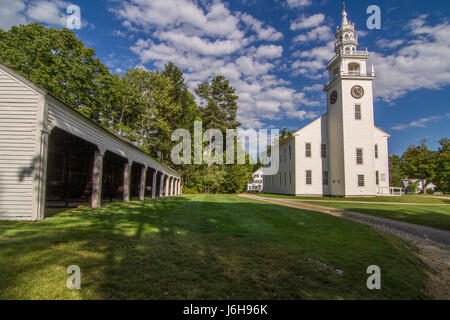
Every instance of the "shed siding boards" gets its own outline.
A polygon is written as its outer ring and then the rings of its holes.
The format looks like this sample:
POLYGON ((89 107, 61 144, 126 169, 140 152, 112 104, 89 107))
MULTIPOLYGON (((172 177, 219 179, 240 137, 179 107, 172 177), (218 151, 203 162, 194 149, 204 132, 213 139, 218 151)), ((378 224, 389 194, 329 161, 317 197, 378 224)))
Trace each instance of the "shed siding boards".
POLYGON ((48 133, 55 127, 59 128, 96 145, 102 155, 107 150, 128 159, 129 163, 136 162, 180 180, 179 173, 154 159, 136 146, 83 116, 78 112, 54 97, 43 89, 1 64, 0 65, 0 220, 25 220, 32 221, 44 219, 45 198, 46 163, 48 144, 48 133))
POLYGON ((41 118, 43 99, 42 95, 28 86, 19 79, 13 76, 8 72, 0 68, 0 219, 17 220, 32 220, 33 206, 37 204, 33 191, 35 191, 35 168, 39 166, 39 150, 37 146, 40 133, 38 129, 38 122, 41 118))

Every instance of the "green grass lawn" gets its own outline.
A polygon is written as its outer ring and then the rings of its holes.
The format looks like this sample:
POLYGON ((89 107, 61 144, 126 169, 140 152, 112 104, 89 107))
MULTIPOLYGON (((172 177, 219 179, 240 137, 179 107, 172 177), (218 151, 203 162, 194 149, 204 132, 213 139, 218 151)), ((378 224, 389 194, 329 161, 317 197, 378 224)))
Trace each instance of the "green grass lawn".
POLYGON ((424 292, 425 266, 414 254, 415 248, 402 240, 360 224, 324 214, 306 211, 240 198, 230 195, 188 195, 180 197, 167 198, 126 204, 116 203, 101 209, 73 209, 63 212, 54 212, 51 219, 35 223, 17 222, 0 222, 0 299, 360 299, 420 299, 429 297, 424 292), (381 267, 382 290, 371 290, 366 289, 367 267, 374 264, 381 267), (81 290, 70 290, 66 288, 67 266, 77 264, 82 272, 81 290), (342 276, 314 262, 309 262, 308 257, 345 271, 342 276))
POLYGON ((416 205, 380 204, 341 203, 335 202, 318 202, 304 201, 307 203, 316 204, 352 211, 363 213, 371 215, 403 221, 436 228, 450 231, 450 206, 429 205, 425 206, 416 205))
POLYGON ((450 204, 450 198, 448 199, 435 198, 430 196, 416 195, 392 196, 393 197, 388 196, 352 198, 334 197, 305 197, 301 196, 285 195, 265 194, 257 194, 256 195, 269 198, 285 199, 308 200, 321 200, 344 201, 354 201, 377 202, 387 202, 410 203, 438 204, 450 204))

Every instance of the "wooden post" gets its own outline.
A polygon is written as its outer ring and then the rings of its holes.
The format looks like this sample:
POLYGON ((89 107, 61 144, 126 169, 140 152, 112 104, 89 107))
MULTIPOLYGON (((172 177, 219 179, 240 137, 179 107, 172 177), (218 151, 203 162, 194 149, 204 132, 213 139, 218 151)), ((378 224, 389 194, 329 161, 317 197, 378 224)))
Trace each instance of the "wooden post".
POLYGON ((94 208, 101 208, 102 190, 102 181, 103 165, 103 161, 104 153, 99 151, 95 151, 94 156, 93 168, 92 177, 92 184, 91 207, 94 208))
POLYGON ((141 167, 141 174, 139 196, 139 200, 143 201, 144 199, 145 201, 145 196, 146 178, 146 174, 147 168, 145 167, 141 167))
POLYGON ((172 180, 172 190, 171 195, 176 195, 176 188, 175 190, 176 186, 176 180, 174 177, 172 180))
POLYGON ((164 180, 164 176, 165 176, 163 172, 161 172, 160 183, 159 193, 159 197, 162 197, 163 195, 164 180))
POLYGON ((157 176, 157 171, 155 170, 153 174, 152 185, 152 198, 155 198, 156 196, 156 190, 157 180, 156 182, 157 176))
POLYGON ((124 166, 124 172, 123 191, 123 201, 125 202, 129 202, 130 200, 130 188, 131 168, 132 164, 131 162, 127 162, 124 166))
POLYGON ((169 190, 170 178, 168 175, 166 179, 165 192, 165 197, 169 196, 169 190))

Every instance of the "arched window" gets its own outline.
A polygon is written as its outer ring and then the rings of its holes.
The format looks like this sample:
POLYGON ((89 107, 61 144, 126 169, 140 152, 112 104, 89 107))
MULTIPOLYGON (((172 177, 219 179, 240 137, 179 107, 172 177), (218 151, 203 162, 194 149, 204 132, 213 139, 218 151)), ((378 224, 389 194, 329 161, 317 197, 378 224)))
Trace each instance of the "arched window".
POLYGON ((350 53, 350 47, 346 47, 345 50, 346 53, 350 53))
POLYGON ((349 40, 349 35, 347 33, 345 36, 345 40, 349 40))
POLYGON ((349 75, 350 74, 355 75, 359 75, 360 73, 360 65, 357 63, 350 63, 348 66, 349 75))

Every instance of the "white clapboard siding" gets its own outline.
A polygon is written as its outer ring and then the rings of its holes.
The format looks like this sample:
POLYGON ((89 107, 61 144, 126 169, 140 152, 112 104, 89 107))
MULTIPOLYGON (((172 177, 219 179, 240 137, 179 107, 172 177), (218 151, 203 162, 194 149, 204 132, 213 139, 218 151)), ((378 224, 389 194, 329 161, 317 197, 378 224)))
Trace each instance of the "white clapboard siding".
POLYGON ((0 220, 38 220, 44 218, 45 198, 45 184, 46 142, 45 133, 56 127, 66 131, 98 146, 100 151, 110 151, 130 160, 152 168, 171 176, 179 177, 178 173, 165 165, 157 161, 135 146, 88 119, 72 108, 57 99, 52 95, 15 72, 0 64, 0 220))
POLYGON ((33 90, 22 82, 0 68, 0 219, 15 220, 32 220, 33 202, 33 181, 35 172, 31 169, 35 155, 37 119, 37 114, 39 99, 39 93, 33 90))

